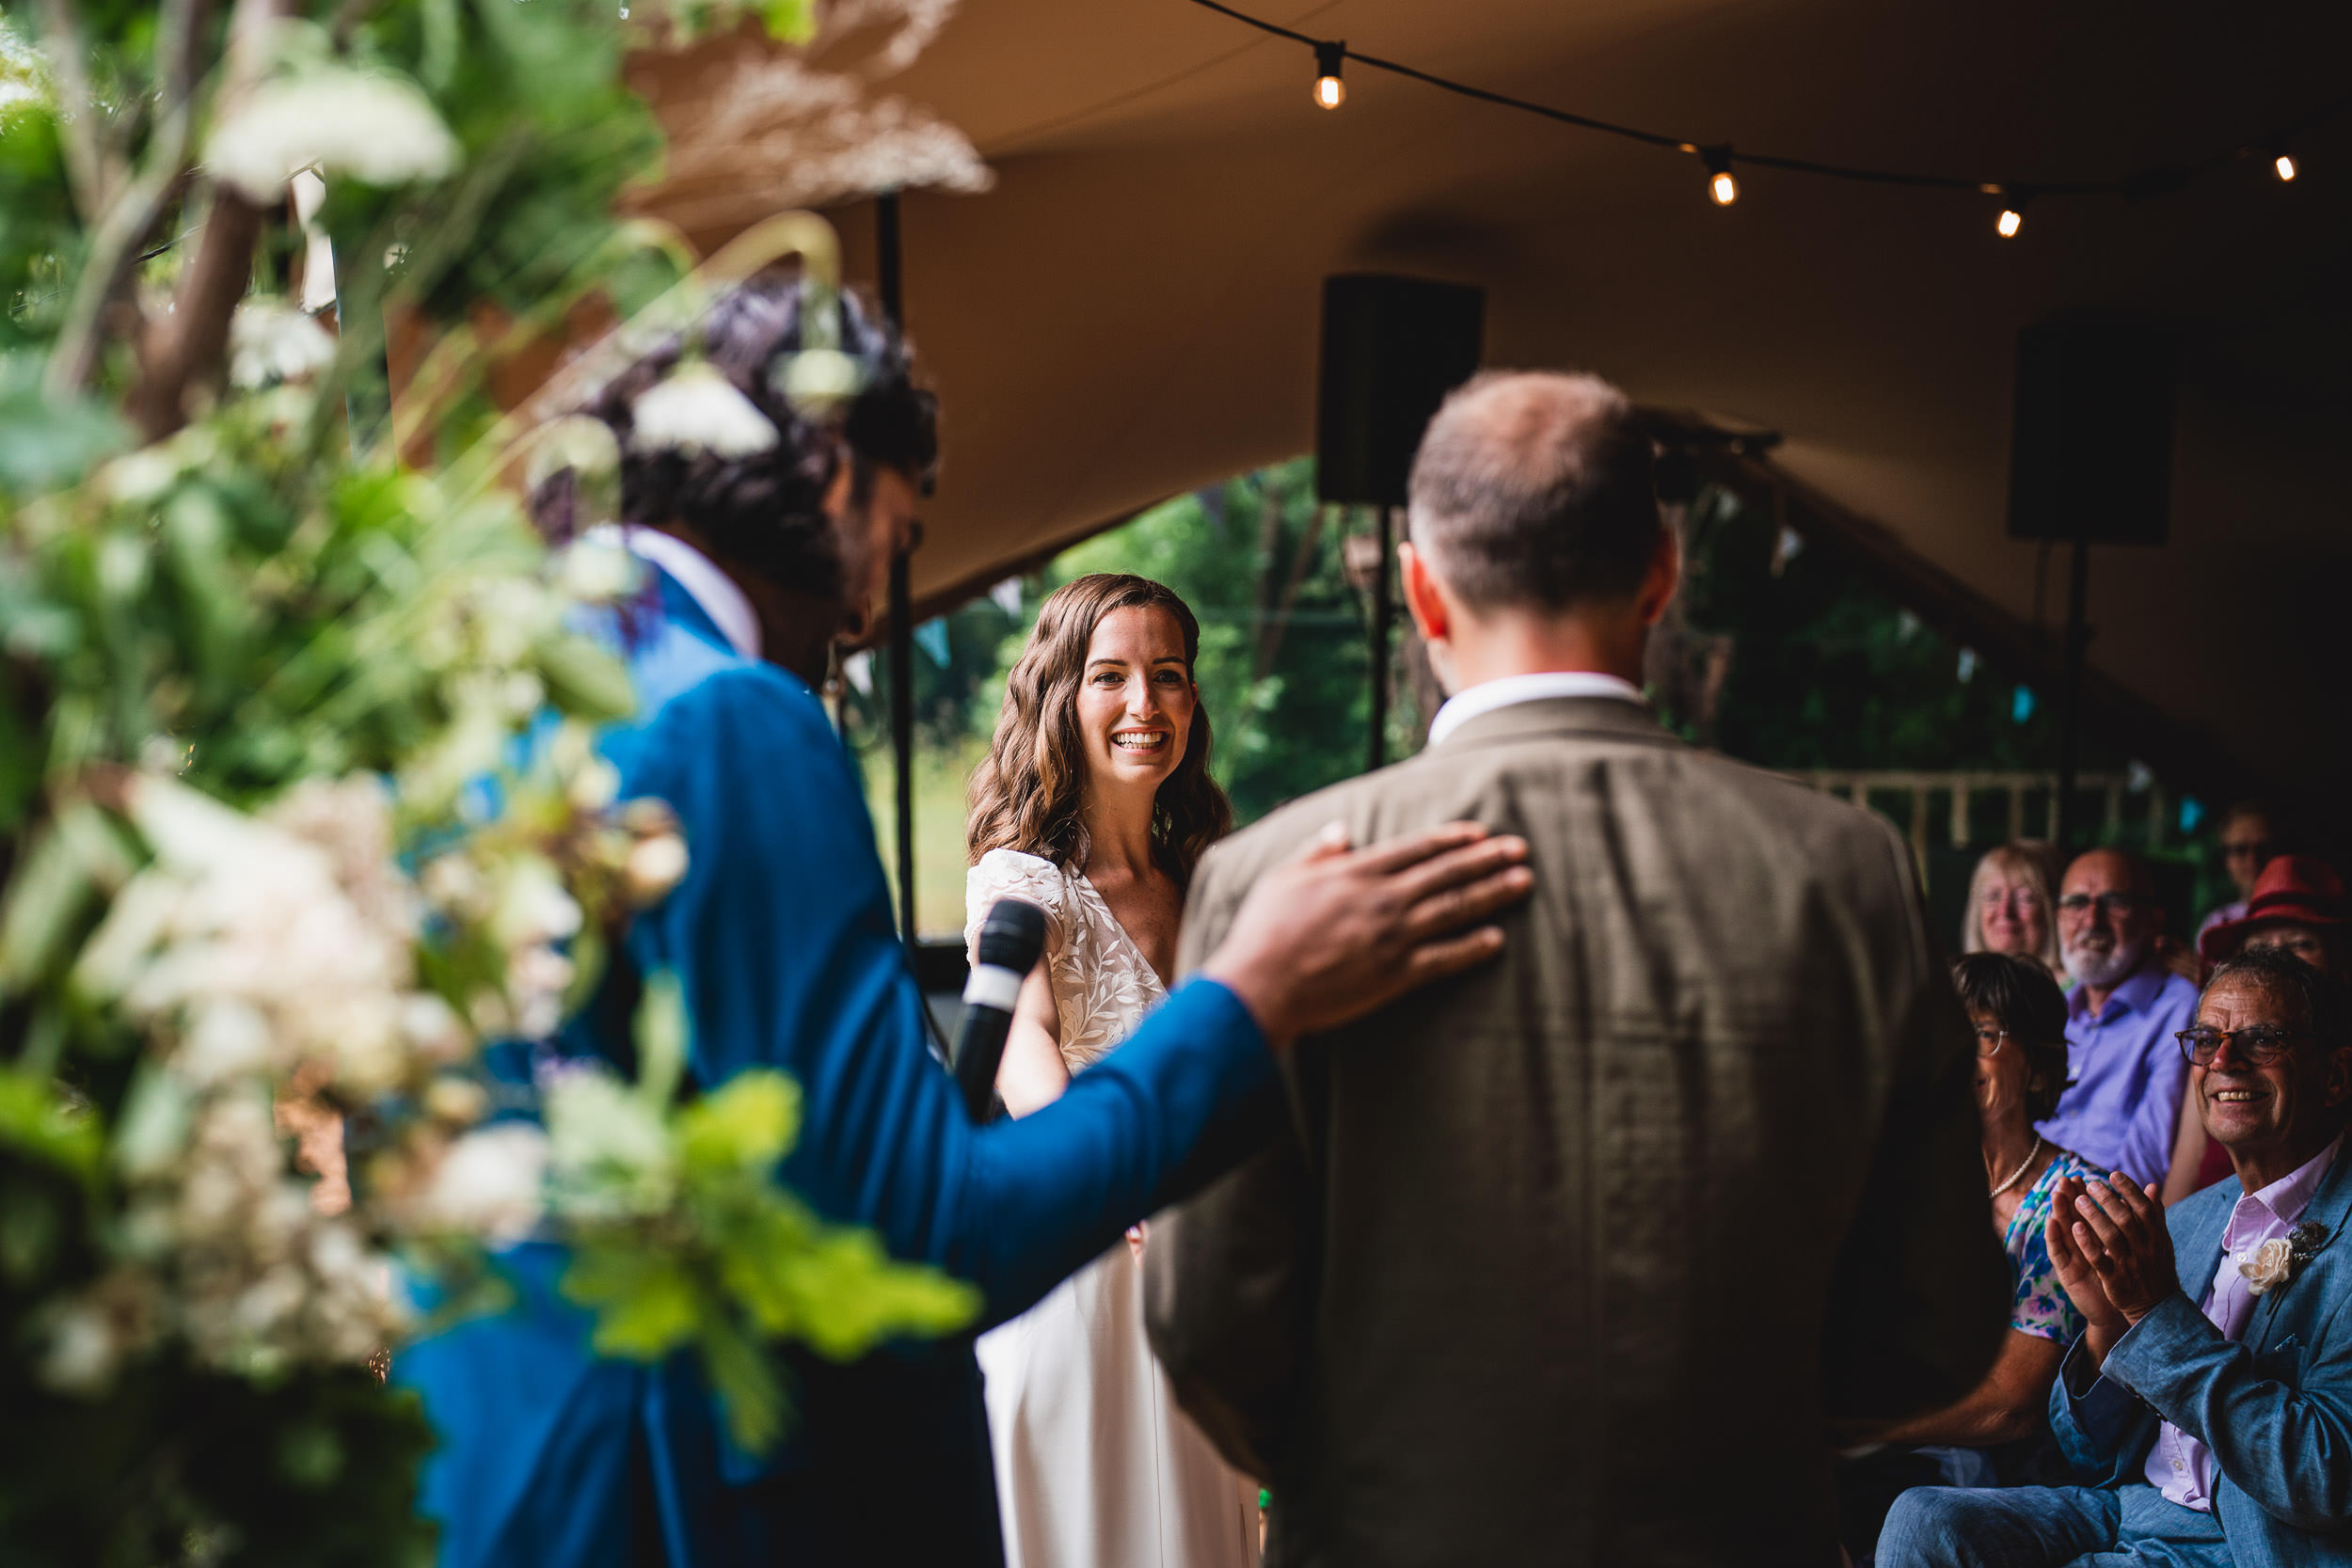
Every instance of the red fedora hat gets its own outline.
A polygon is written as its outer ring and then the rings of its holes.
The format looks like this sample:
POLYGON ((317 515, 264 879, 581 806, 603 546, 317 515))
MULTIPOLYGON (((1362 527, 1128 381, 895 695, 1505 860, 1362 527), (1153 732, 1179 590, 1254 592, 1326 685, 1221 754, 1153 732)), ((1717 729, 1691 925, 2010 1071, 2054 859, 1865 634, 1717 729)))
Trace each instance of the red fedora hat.
POLYGON ((2276 856, 2264 867, 2249 896, 2244 916, 2207 930, 2200 943, 2200 957, 2210 965, 2232 954, 2256 926, 2279 921, 2312 926, 2347 925, 2345 890, 2343 879, 2326 862, 2309 855, 2276 856))

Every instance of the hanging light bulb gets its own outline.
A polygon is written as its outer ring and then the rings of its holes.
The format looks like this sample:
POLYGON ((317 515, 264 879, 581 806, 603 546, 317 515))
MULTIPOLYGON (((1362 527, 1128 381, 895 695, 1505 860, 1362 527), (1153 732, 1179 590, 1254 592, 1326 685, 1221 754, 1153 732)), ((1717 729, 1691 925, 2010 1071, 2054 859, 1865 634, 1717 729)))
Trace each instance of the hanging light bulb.
POLYGON ((2015 238, 2022 229, 2023 211, 2031 194, 2022 188, 1991 184, 1980 187, 1986 194, 2003 198, 1994 225, 1997 235, 2005 239, 2015 238))
POLYGON ((1708 189, 1712 200, 1719 206, 1730 206, 1739 199, 1740 188, 1732 170, 1732 149, 1727 145, 1698 150, 1709 172, 1708 189))
POLYGON ((2282 182, 2291 182, 2297 177, 2298 167, 2285 138, 2280 136, 2268 147, 2272 156, 2272 166, 2277 178, 2282 182))
POLYGON ((1325 41, 1314 44, 1318 73, 1314 87, 1314 102, 1326 110, 1336 109, 1345 101, 1345 87, 1341 75, 1346 49, 1343 41, 1325 41))

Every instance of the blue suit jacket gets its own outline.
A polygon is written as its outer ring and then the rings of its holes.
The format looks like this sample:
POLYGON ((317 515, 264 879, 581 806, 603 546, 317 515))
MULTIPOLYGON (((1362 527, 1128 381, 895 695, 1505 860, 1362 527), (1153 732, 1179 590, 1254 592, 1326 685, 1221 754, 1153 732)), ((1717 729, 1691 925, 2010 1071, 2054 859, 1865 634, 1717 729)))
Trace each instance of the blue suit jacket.
POLYGON ((2345 1562, 2352 1558, 2352 1243, 2343 1237, 2352 1202, 2352 1148, 2340 1152, 2299 1221, 2323 1227, 2328 1242, 2288 1284, 2257 1299, 2240 1343, 2225 1339, 2199 1307, 2220 1263, 2222 1236, 2242 1187, 2234 1177, 2178 1203, 2168 1213, 2181 1287, 2115 1343, 2098 1372, 2091 1371, 2080 1340, 2070 1350, 2051 1397, 2052 1424, 2070 1459, 2111 1487, 2139 1482, 2161 1419, 2170 1421, 2212 1449, 2217 1473, 2214 1507, 2239 1568, 2345 1562))
MULTIPOLYGON (((1139 1219, 1232 1162, 1279 1111, 1269 1052, 1238 999, 1212 982, 1184 986, 1123 1046, 1075 1080, 1060 1101, 1030 1117, 976 1130, 928 1045, 922 999, 902 957, 859 782, 816 696, 793 675, 736 655, 692 598, 663 575, 659 614, 626 641, 641 711, 600 741, 621 772, 623 798, 660 797, 677 811, 691 856, 688 876, 660 906, 635 918, 596 1006, 566 1029, 562 1049, 628 1061, 628 1004, 644 974, 668 969, 681 981, 692 1032, 691 1077, 705 1088, 755 1063, 789 1070, 804 1091, 803 1130, 781 1177, 828 1219, 876 1227, 895 1257, 937 1264, 985 1292, 984 1325, 1020 1311, 1139 1219)), ((442 1442, 424 1477, 424 1510, 441 1522, 445 1568, 726 1568, 755 1562, 997 1563, 1001 1553, 984 1417, 970 1341, 891 1348, 846 1367, 790 1354, 793 1433, 779 1453, 758 1459, 732 1450, 691 1357, 655 1367, 599 1360, 587 1350, 585 1318, 560 1298, 561 1250, 532 1243, 505 1257, 519 1295, 515 1309, 418 1343, 395 1361, 394 1379, 419 1389, 442 1442)), ((508 1046, 492 1053, 510 1077, 528 1076, 529 1051, 508 1046)))

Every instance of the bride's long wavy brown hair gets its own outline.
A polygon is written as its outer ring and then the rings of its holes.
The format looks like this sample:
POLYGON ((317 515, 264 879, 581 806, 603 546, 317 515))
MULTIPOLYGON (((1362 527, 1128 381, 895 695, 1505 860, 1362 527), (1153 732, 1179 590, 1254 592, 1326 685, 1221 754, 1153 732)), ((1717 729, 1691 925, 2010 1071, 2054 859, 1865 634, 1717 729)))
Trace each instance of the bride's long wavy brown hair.
MULTIPOLYGON (((1007 848, 1035 854, 1067 867, 1083 867, 1087 847, 1082 808, 1086 764, 1075 705, 1093 632, 1104 617, 1123 608, 1153 608, 1168 611, 1182 630, 1188 678, 1199 657, 1198 619, 1179 596, 1160 582, 1127 574, 1093 574, 1073 580, 1049 595, 1009 675, 1005 703, 987 755, 973 778, 967 832, 969 862, 976 863, 991 849, 1007 848)), ((1232 806, 1208 771, 1213 741, 1209 717, 1196 689, 1196 703, 1184 753, 1156 792, 1152 834, 1155 856, 1179 885, 1184 885, 1205 849, 1231 829, 1232 806)))

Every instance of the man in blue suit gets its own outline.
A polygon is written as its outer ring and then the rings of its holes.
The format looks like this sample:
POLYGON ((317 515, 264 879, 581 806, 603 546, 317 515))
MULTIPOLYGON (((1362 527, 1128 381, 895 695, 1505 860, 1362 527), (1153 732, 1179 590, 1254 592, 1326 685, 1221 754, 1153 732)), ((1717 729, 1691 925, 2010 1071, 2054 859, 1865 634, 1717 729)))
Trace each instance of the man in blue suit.
POLYGON ((2127 1180, 2060 1187, 2047 1240, 2064 1286, 2090 1323, 2062 1364, 2050 1412, 2061 1447, 2096 1486, 1986 1491, 1913 1490, 1899 1500, 1882 1538, 1879 1563, 2026 1568, 2064 1563, 2247 1568, 2352 1562, 2352 1245, 2340 1240, 2352 1207, 2352 1162, 2344 1158, 2344 1132, 2352 1117, 2352 1004, 2342 980, 2280 951, 2253 951, 2215 973, 2183 1041, 2206 1133, 2230 1151, 2237 1175, 2165 1211, 2127 1180))
MULTIPOLYGON (((894 333, 846 297, 771 279, 727 295, 702 323, 693 348, 725 378, 670 378, 688 348, 674 341, 619 377, 592 407, 621 443, 624 539, 649 565, 651 595, 612 628, 635 681, 640 711, 601 739, 628 798, 658 797, 676 810, 691 858, 682 883, 631 923, 598 1000, 554 1042, 496 1050, 493 1064, 527 1082, 534 1052, 629 1060, 625 1021, 644 975, 667 970, 680 981, 692 1031, 691 1081, 706 1090, 753 1064, 787 1069, 803 1087, 804 1130, 780 1176, 827 1219, 875 1227, 895 1257, 935 1264, 982 1289, 984 1326, 1017 1313, 1139 1220, 1228 1164, 1279 1110, 1273 1053, 1498 950, 1493 927, 1454 935, 1525 892, 1524 846, 1465 826, 1360 852, 1334 847, 1297 865, 1242 918, 1216 956, 1127 1042, 1035 1117, 975 1129, 928 1047, 923 1000, 903 960, 859 782, 814 691, 834 636, 867 604, 935 456, 931 409, 894 333), (788 388, 815 378, 828 395, 796 400, 788 388), (820 378, 795 371, 808 353, 826 356, 820 378)), ((792 1354, 793 1436, 775 1455, 733 1450, 691 1357, 653 1367, 596 1359, 581 1315, 560 1297, 561 1249, 530 1243, 505 1255, 516 1307, 421 1342, 395 1361, 394 1379, 419 1389, 442 1442, 423 1483, 447 1568, 724 1568, 758 1563, 995 1564, 1001 1554, 978 1376, 968 1341, 889 1349, 847 1367, 792 1354)), ((570 482, 558 479, 533 499, 561 535, 570 482)))

